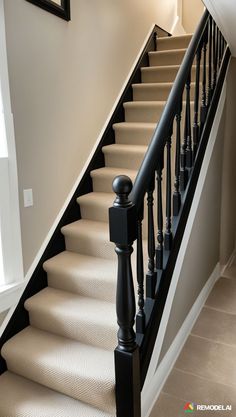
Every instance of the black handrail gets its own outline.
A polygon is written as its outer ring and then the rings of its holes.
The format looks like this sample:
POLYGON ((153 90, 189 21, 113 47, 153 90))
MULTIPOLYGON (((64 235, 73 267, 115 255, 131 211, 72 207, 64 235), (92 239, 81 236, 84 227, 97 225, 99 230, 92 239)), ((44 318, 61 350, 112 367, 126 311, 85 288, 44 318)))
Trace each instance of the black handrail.
POLYGON ((204 13, 197 29, 191 40, 177 75, 171 91, 166 103, 161 119, 157 126, 152 139, 136 178, 132 191, 130 195, 130 199, 136 207, 138 211, 139 209, 149 185, 150 178, 154 175, 157 165, 158 158, 162 155, 165 144, 169 134, 170 127, 176 114, 176 109, 178 106, 181 99, 185 84, 195 57, 198 48, 209 18, 209 13, 206 9, 204 13))

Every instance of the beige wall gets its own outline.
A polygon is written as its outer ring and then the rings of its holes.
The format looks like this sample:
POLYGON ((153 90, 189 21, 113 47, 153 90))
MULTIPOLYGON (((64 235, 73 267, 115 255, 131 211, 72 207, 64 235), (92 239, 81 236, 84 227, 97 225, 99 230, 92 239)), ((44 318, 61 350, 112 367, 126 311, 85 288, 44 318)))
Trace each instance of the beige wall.
POLYGON ((199 294, 212 273, 216 265, 219 261, 220 253, 220 227, 221 205, 221 189, 222 167, 222 150, 224 139, 224 133, 225 113, 224 111, 222 118, 211 160, 208 169, 206 178, 195 218, 184 258, 183 265, 180 274, 168 323, 160 357, 160 361, 167 351, 178 332, 199 294))
POLYGON ((204 5, 202 1, 200 0, 182 0, 182 24, 187 33, 193 33, 197 26, 203 13, 204 9, 204 5))
POLYGON ((227 83, 227 96, 226 107, 227 105, 226 118, 224 144, 222 187, 222 207, 221 230, 221 237, 220 241, 221 255, 220 260, 222 265, 225 265, 228 261, 235 247, 236 217, 235 218, 236 208, 236 189, 235 185, 236 171, 236 166, 235 161, 236 157, 235 122, 236 91, 236 82, 235 78, 236 68, 236 58, 232 58, 227 83))
POLYGON ((84 165, 126 78, 152 24, 156 23, 170 31, 176 15, 176 0, 123 0, 119 1, 101 0, 97 1, 71 0, 71 11, 72 21, 68 23, 23 0, 5 0, 6 32, 12 106, 15 126, 18 169, 23 251, 25 272, 29 268, 81 170, 84 165), (24 188, 33 188, 34 207, 24 209, 22 198, 24 188))

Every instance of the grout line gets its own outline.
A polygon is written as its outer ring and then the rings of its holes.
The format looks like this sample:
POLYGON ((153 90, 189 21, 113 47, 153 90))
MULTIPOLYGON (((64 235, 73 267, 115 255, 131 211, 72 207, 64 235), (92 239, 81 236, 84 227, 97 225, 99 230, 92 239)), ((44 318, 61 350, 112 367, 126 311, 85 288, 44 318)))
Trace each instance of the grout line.
POLYGON ((219 382, 214 379, 211 379, 204 376, 195 374, 194 372, 183 370, 177 367, 174 367, 173 370, 176 370, 182 373, 186 373, 185 374, 194 376, 203 380, 217 384, 222 385, 226 387, 234 388, 235 390, 235 385, 228 384, 222 383, 224 382, 219 382))
POLYGON ((230 344, 218 341, 202 336, 192 333, 189 335, 191 336, 202 339, 209 341, 213 343, 226 346, 231 347, 232 347, 236 348, 236 344, 232 345, 234 344, 230 344))
POLYGON ((176 395, 171 394, 163 390, 160 394, 162 393, 169 396, 170 397, 174 398, 172 399, 180 400, 184 402, 187 402, 188 400, 187 398, 183 398, 176 395))
POLYGON ((229 314, 235 316, 236 314, 236 313, 229 312, 225 310, 219 308, 213 307, 212 307, 209 305, 206 304, 203 306, 213 310, 223 313, 229 314))
POLYGON ((210 310, 212 310, 222 313, 227 314, 231 316, 235 316, 236 318, 236 313, 233 313, 219 309, 215 307, 212 307, 206 304, 202 307, 210 310))

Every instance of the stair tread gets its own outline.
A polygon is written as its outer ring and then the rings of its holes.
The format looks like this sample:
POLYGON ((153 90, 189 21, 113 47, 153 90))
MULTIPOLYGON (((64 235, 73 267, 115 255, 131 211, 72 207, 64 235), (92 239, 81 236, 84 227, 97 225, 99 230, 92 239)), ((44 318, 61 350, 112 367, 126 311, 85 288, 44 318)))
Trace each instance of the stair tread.
POLYGON ((171 88, 173 86, 173 82, 149 82, 145 83, 140 83, 132 84, 132 87, 137 88, 143 89, 148 88, 171 88))
MULTIPOLYGON (((63 273, 74 274, 90 274, 96 279, 99 272, 98 267, 106 266, 104 270, 103 274, 110 270, 108 268, 113 268, 115 264, 115 261, 103 259, 92 256, 84 255, 69 251, 64 251, 46 261, 43 266, 49 274, 51 270, 55 270, 58 272, 63 271, 63 273), (91 266, 88 269, 88 263, 91 266), (96 276, 93 275, 96 271, 96 276)), ((80 197, 78 199, 86 197, 92 194, 96 195, 95 199, 99 198, 99 194, 107 195, 113 194, 112 195, 114 199, 114 194, 111 193, 98 193, 93 192, 80 197)), ((110 276, 110 273, 107 274, 110 276)))
POLYGON ((6 417, 39 417, 37 416, 49 417, 115 417, 114 416, 103 411, 92 407, 82 402, 31 381, 25 378, 12 373, 8 371, 0 376, 0 415, 6 417))
MULTIPOLYGON (((156 125, 156 123, 138 122, 121 122, 113 125, 113 128, 116 129, 148 129, 152 130, 155 129, 156 125)), ((139 85, 138 83, 137 85, 139 85)))
POLYGON ((102 149, 104 154, 110 153, 131 154, 136 153, 145 154, 147 150, 147 146, 143 145, 139 145, 133 144, 135 145, 127 144, 111 144, 113 145, 108 145, 103 147, 102 149))
POLYGON ((85 219, 81 219, 65 226, 61 230, 65 237, 66 249, 72 251, 83 254, 108 259, 115 259, 114 243, 110 242, 109 233, 109 227, 108 222, 97 220, 85 219))
POLYGON ((186 52, 187 49, 185 48, 178 48, 174 49, 167 50, 155 51, 149 51, 149 53, 147 53, 151 56, 152 55, 156 56, 157 55, 174 54, 178 54, 181 53, 186 52))
POLYGON ((152 106, 159 107, 164 107, 166 103, 166 101, 132 101, 124 103, 124 108, 134 107, 139 108, 144 106, 149 107, 154 107, 152 106))
POLYGON ((2 347, 2 354, 6 361, 10 371, 57 391, 76 399, 90 404, 103 410, 113 413, 115 405, 114 402, 114 352, 87 345, 37 329, 29 326, 11 339, 2 347))
POLYGON ((95 234, 100 233, 102 237, 108 241, 109 241, 109 227, 107 223, 97 221, 81 219, 79 220, 71 223, 65 226, 61 229, 63 234, 65 235, 69 234, 70 235, 78 236, 82 233, 83 234, 90 235, 94 237, 95 234))
MULTIPOLYGON (((101 299, 105 301, 115 302, 117 266, 115 260, 103 259, 91 256, 84 255, 68 251, 64 251, 44 263, 44 269, 46 270, 48 277, 48 285, 51 287, 60 289, 84 296, 101 299)), ((98 200, 97 192, 95 196, 97 202, 98 200)), ((115 196, 112 194, 113 200, 115 196)))
POLYGON ((47 331, 66 337, 96 346, 100 346, 106 349, 114 349, 116 345, 117 322, 116 315, 115 304, 110 302, 82 296, 54 288, 47 287, 41 291, 25 301, 25 308, 29 311, 30 319, 30 323, 34 326, 47 331))

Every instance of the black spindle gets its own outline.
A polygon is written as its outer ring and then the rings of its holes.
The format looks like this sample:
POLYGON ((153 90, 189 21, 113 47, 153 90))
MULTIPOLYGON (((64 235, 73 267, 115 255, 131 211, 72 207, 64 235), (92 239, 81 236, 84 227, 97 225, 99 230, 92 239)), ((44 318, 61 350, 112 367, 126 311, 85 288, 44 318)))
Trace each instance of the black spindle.
POLYGON ((185 125, 186 145, 186 167, 190 169, 192 166, 192 147, 191 126, 191 115, 190 98, 191 78, 191 74, 190 72, 186 82, 186 106, 185 121, 185 125))
POLYGON ((202 99, 200 117, 200 133, 202 132, 205 122, 207 114, 207 104, 206 99, 207 97, 206 92, 206 63, 207 43, 207 31, 204 35, 203 40, 203 67, 202 72, 203 70, 202 81, 202 99))
POLYGON ((175 179, 174 183, 173 204, 173 215, 176 216, 180 213, 179 212, 181 205, 180 183, 180 156, 181 134, 181 123, 182 103, 182 97, 178 106, 178 110, 176 114, 176 143, 175 164, 175 179))
POLYGON ((157 172, 157 222, 158 226, 157 237, 156 260, 156 269, 159 270, 163 269, 163 244, 164 240, 163 233, 163 213, 162 192, 162 173, 164 165, 164 151, 163 149, 162 154, 158 165, 157 172))
POLYGON ((208 42, 209 46, 208 53, 208 94, 207 103, 208 109, 209 107, 211 102, 212 94, 212 18, 210 15, 209 22, 209 37, 208 42))
POLYGON ((142 226, 143 216, 143 205, 142 205, 138 218, 138 223, 137 246, 137 258, 136 256, 137 264, 137 271, 138 293, 138 305, 139 309, 137 314, 136 317, 136 332, 139 333, 144 333, 145 327, 145 323, 144 300, 144 277, 143 254, 142 226))
POLYGON ((155 179, 153 176, 153 180, 150 183, 147 193, 148 216, 148 271, 146 277, 146 293, 147 297, 154 298, 155 296, 155 291, 157 279, 157 273, 155 270, 155 236, 154 223, 153 204, 154 200, 153 195, 155 187, 155 179))
POLYGON ((196 58, 196 73, 195 88, 194 109, 194 113, 193 134, 193 159, 194 161, 197 152, 199 141, 199 106, 200 86, 200 73, 201 53, 201 47, 199 47, 197 51, 196 58))
POLYGON ((213 20, 213 91, 215 90, 217 77, 217 61, 216 50, 217 52, 216 43, 216 24, 213 20))
POLYGON ((181 147, 180 160, 180 190, 183 191, 185 190, 188 180, 188 171, 186 165, 186 158, 187 138, 187 120, 186 115, 185 113, 185 118, 184 133, 183 142, 181 147))
POLYGON ((171 187, 171 148, 172 134, 172 130, 171 130, 166 142, 166 151, 167 149, 166 156, 167 156, 166 161, 166 227, 164 237, 164 244, 165 250, 171 250, 172 242, 172 228, 171 207, 171 194, 172 196, 171 187))

